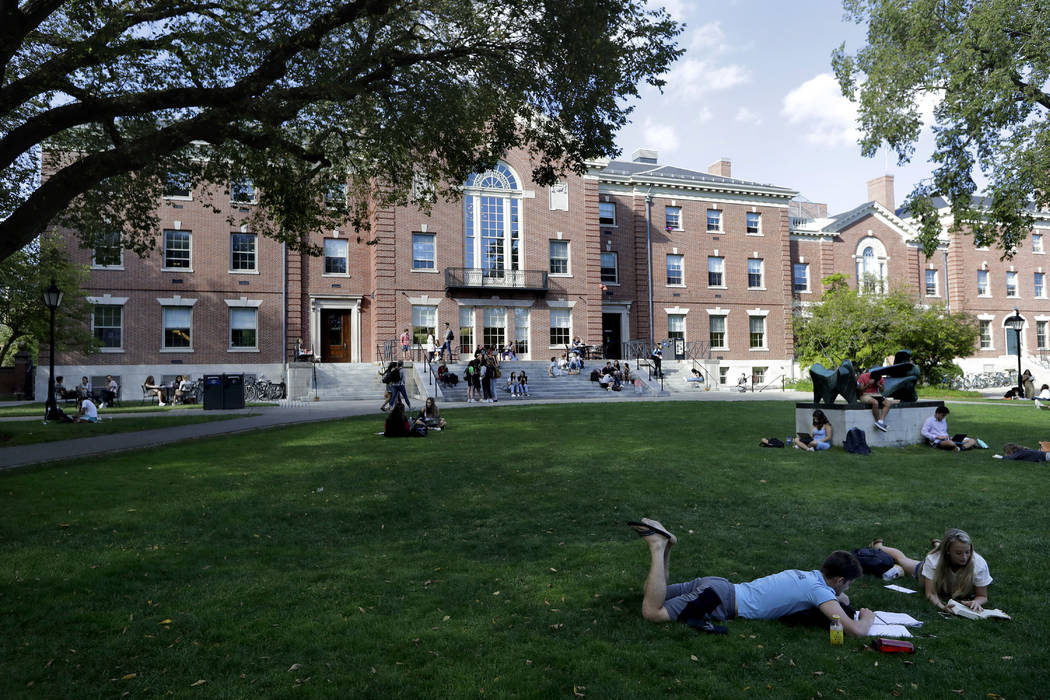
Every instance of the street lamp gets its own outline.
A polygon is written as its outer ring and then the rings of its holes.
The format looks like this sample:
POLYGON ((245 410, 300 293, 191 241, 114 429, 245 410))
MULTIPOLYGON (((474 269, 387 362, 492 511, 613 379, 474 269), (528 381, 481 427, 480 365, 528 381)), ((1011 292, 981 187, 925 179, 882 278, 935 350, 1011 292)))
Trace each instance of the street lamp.
POLYGON ((59 418, 60 414, 57 407, 55 393, 54 347, 55 343, 55 311, 60 306, 63 296, 63 292, 52 279, 49 287, 43 291, 43 299, 50 312, 49 362, 49 376, 48 395, 45 414, 45 420, 55 420, 59 418))
POLYGON ((1017 369, 1018 390, 1020 396, 1023 391, 1021 376, 1021 332, 1024 324, 1024 320, 1020 315, 1017 307, 1015 307, 1013 316, 1006 319, 1005 324, 1007 327, 1015 331, 1016 335, 1017 369))

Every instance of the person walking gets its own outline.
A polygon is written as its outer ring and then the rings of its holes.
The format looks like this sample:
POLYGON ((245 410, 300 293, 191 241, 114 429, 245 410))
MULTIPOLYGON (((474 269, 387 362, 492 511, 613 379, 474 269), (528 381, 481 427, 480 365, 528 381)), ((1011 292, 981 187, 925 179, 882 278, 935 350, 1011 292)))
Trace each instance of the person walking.
POLYGON ((443 342, 440 351, 440 355, 441 359, 444 359, 447 350, 448 356, 448 361, 451 362, 453 358, 452 353, 452 347, 455 337, 455 333, 451 328, 449 323, 445 322, 443 342))
POLYGON ((405 385, 404 364, 402 360, 397 361, 397 375, 393 382, 390 383, 392 397, 390 402, 395 405, 398 401, 399 394, 406 408, 411 410, 411 404, 406 391, 405 385))
POLYGON ((662 367, 662 349, 659 343, 655 345, 655 346, 651 354, 654 367, 654 377, 663 378, 662 367))

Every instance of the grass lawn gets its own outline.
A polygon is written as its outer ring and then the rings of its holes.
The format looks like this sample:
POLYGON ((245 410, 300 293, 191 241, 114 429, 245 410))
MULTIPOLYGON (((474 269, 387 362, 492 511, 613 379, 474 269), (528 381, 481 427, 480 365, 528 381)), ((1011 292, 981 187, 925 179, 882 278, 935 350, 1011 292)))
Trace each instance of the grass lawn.
MULTIPOLYGON (((446 411, 452 429, 420 439, 385 440, 378 415, 208 440, 0 475, 0 620, 0 697, 120 697, 533 697, 644 698, 663 697, 818 697, 1011 698, 1044 696, 1050 686, 1050 617, 1044 585, 1050 577, 1046 465, 992 460, 992 450, 954 454, 921 447, 877 450, 871 457, 758 448, 759 436, 790 433, 794 408, 789 402, 644 403, 489 407, 446 411), (879 655, 856 639, 831 648, 826 630, 755 621, 732 620, 728 637, 699 635, 683 625, 645 623, 639 612, 648 549, 623 521, 647 515, 659 518, 681 538, 672 555, 672 580, 710 574, 741 581, 789 568, 816 568, 831 549, 861 547, 876 535, 916 556, 949 525, 966 529, 991 567, 990 603, 1014 615, 1014 622, 946 620, 917 595, 894 594, 872 577, 856 582, 850 592, 855 604, 910 613, 925 621, 914 655, 879 655)), ((984 405, 957 405, 949 418, 951 430, 981 436, 995 448, 1010 440, 1032 444, 1048 434, 1046 414, 984 405)))
POLYGON ((119 420, 108 420, 106 414, 112 412, 108 410, 100 414, 98 423, 68 423, 36 421, 0 421, 0 447, 6 447, 121 433, 196 424, 247 416, 252 414, 235 415, 231 414, 202 414, 141 417, 137 418, 123 418, 119 420))

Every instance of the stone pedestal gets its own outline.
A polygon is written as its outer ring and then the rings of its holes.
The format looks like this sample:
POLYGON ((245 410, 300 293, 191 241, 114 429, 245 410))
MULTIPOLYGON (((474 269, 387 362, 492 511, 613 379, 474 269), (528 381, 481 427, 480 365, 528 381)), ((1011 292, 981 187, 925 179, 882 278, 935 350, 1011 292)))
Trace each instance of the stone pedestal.
POLYGON ((855 426, 864 431, 867 444, 871 447, 900 447, 921 443, 925 440, 920 435, 921 428, 926 419, 932 415, 941 402, 937 401, 900 402, 890 410, 886 420, 888 432, 883 432, 875 428, 871 408, 863 404, 848 404, 842 403, 830 405, 803 403, 796 403, 796 432, 812 433, 812 412, 817 409, 823 410, 832 427, 832 445, 841 450, 847 432, 855 426))

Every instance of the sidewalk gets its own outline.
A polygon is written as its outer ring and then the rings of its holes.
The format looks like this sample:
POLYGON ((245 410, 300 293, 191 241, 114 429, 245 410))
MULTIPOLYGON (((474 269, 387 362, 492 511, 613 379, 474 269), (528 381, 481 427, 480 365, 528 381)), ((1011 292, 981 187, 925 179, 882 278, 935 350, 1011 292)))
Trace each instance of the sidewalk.
MULTIPOLYGON (((286 406, 254 407, 237 411, 208 411, 214 415, 250 413, 254 415, 209 423, 161 428, 151 430, 4 448, 0 448, 0 471, 18 467, 146 448, 203 438, 295 424, 335 420, 353 416, 373 415, 380 431, 385 415, 378 411, 377 398, 366 400, 309 402, 286 406)), ((718 392, 699 392, 695 394, 654 397, 653 401, 736 401, 759 400, 805 401, 812 399, 812 393, 789 391, 771 391, 758 393, 718 392)), ((618 395, 600 392, 591 399, 569 399, 500 401, 495 404, 453 402, 440 404, 442 409, 465 408, 484 410, 493 406, 508 405, 512 406, 561 403, 607 402, 621 400, 618 395)), ((99 414, 102 420, 170 414, 166 413, 143 413, 106 415, 104 410, 99 414)), ((0 420, 11 421, 41 420, 33 416, 0 420)), ((638 403, 637 399, 621 399, 633 403, 638 403)))

